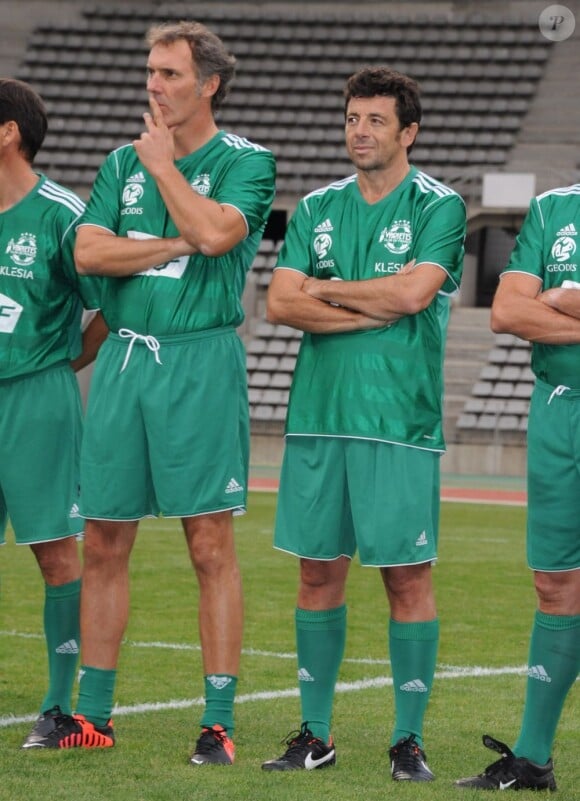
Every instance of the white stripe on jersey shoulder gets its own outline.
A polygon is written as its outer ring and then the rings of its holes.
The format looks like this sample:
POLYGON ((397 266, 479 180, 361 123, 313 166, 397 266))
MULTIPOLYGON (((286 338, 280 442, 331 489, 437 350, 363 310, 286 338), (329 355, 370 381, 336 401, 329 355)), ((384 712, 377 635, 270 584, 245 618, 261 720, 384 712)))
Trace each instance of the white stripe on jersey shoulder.
POLYGON ((556 197, 567 197, 576 195, 580 195, 580 184, 574 184, 569 186, 550 189, 540 194, 533 199, 536 203, 537 209, 540 217, 540 221, 543 229, 545 228, 545 220, 541 202, 547 198, 556 197))
POLYGON ((303 203, 309 216, 311 214, 308 202, 313 198, 317 197, 321 197, 332 191, 342 191, 357 180, 357 175, 354 174, 345 178, 324 186, 312 191, 302 198, 301 203, 303 203))
POLYGON ((268 152, 268 149, 245 138, 232 133, 225 133, 222 139, 223 142, 229 146, 239 150, 248 149, 252 149, 256 151, 268 152))
POLYGON ((77 217, 84 212, 85 204, 76 194, 62 186, 49 179, 46 179, 39 190, 39 194, 48 199, 61 204, 68 208, 77 217))
POLYGON ((547 197, 552 196, 562 196, 575 195, 580 194, 580 183, 564 187, 560 187, 548 190, 538 195, 536 198, 537 201, 540 201, 547 197))
POLYGON ((459 195, 456 191, 444 184, 419 170, 412 180, 419 187, 422 192, 427 193, 433 192, 440 197, 452 195, 459 195))
POLYGON ((109 153, 109 158, 113 158, 114 160, 116 172, 116 177, 119 178, 120 176, 120 165, 119 158, 118 154, 128 148, 134 148, 133 144, 127 143, 118 147, 109 153))
POLYGON ((330 191, 340 191, 342 190, 352 183, 357 180, 357 174, 352 175, 312 191, 304 196, 303 200, 306 201, 312 197, 321 196, 330 191))

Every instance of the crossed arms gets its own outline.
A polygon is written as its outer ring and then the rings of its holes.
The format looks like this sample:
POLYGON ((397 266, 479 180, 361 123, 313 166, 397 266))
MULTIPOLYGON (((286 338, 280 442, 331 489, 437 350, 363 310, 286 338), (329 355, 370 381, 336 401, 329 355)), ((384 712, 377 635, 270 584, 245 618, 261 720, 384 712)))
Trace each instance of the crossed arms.
POLYGON ((492 330, 496 333, 510 333, 531 342, 560 345, 580 343, 580 291, 573 289, 554 288, 541 292, 541 279, 530 274, 516 272, 512 273, 507 272, 502 276, 492 304, 491 321, 492 330))
POLYGON ((268 292, 266 317, 270 322, 283 324, 312 333, 335 333, 385 327, 405 316, 418 313, 427 307, 441 288, 447 276, 444 270, 434 264, 422 263, 416 267, 410 262, 397 273, 389 276, 357 281, 332 281, 306 277, 302 272, 289 268, 281 267, 275 270, 268 292))

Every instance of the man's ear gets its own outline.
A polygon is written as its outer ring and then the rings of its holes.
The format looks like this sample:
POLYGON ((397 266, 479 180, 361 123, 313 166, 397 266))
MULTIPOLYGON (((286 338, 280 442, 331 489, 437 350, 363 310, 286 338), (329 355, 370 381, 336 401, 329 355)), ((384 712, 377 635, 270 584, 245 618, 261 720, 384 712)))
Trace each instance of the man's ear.
POLYGON ((419 129, 418 123, 414 122, 402 130, 401 135, 401 143, 407 148, 413 145, 417 136, 419 129))
POLYGON ((217 91, 220 85, 221 79, 216 73, 207 79, 203 85, 201 93, 203 97, 212 97, 217 91))
POLYGON ((4 146, 14 141, 18 137, 20 136, 19 127, 15 121, 10 120, 0 125, 0 143, 4 146))

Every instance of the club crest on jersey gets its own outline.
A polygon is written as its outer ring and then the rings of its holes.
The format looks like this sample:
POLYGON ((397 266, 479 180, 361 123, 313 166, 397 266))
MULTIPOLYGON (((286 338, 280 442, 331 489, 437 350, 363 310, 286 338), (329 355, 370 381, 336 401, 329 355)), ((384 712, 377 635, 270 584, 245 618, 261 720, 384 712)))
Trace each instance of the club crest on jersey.
POLYGON ((412 242, 412 234, 410 221, 405 220, 399 220, 393 222, 390 227, 384 228, 380 235, 379 242, 383 244, 390 253, 397 254, 404 254, 410 249, 412 242))
POLYGON ((122 197, 123 203, 127 206, 134 206, 144 196, 144 190, 142 185, 138 183, 127 183, 124 188, 122 197))
POLYGON ((204 173, 199 175, 194 179, 190 185, 197 193, 203 196, 209 195, 211 189, 210 174, 204 173))
POLYGON ((565 235, 563 236, 558 236, 553 245, 551 251, 552 258, 558 262, 569 261, 576 252, 577 247, 575 241, 571 236, 565 235))
POLYGON ((5 252, 8 254, 13 262, 20 267, 27 267, 32 265, 36 259, 37 251, 37 244, 35 235, 30 233, 21 233, 17 239, 11 239, 8 244, 5 252))
POLYGON ((313 246, 316 253, 319 259, 323 259, 329 252, 332 245, 332 240, 331 236, 327 233, 323 233, 316 236, 313 242, 313 246))

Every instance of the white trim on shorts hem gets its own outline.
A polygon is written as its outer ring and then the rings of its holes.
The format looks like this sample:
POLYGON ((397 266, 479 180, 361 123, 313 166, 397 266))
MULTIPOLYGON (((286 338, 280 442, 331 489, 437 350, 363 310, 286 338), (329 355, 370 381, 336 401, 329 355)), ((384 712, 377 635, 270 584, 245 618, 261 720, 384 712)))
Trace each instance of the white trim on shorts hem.
POLYGON ((527 568, 535 572, 548 573, 557 573, 570 572, 580 570, 580 566, 568 568, 557 568, 547 569, 532 567, 529 563, 527 568))
MULTIPOLYGON (((290 550, 285 549, 274 544, 274 549, 298 558, 314 561, 322 561, 326 562, 335 561, 343 556, 352 561, 353 557, 346 554, 341 554, 335 557, 320 557, 306 556, 290 550)), ((424 564, 428 563, 433 564, 436 562, 438 557, 437 556, 430 559, 423 560, 419 562, 401 563, 377 564, 368 564, 360 563, 361 567, 378 568, 389 567, 410 566, 424 564)))
MULTIPOLYGON (((36 540, 24 542, 20 542, 14 541, 14 544, 19 546, 22 545, 27 546, 39 544, 43 544, 47 543, 60 541, 71 538, 78 538, 83 536, 83 529, 81 531, 74 533, 64 535, 47 539, 36 540)), ((3 542, 2 545, 6 545, 6 542, 3 542)))
POLYGON ((216 514, 223 512, 231 511, 235 517, 245 514, 247 510, 245 505, 237 505, 235 506, 226 508, 194 513, 180 514, 163 515, 164 518, 169 519, 198 517, 201 516, 216 514))
POLYGON ((206 515, 215 514, 222 512, 232 511, 235 516, 243 515, 247 511, 245 506, 237 506, 203 512, 181 514, 177 513, 173 514, 161 514, 157 515, 151 514, 147 514, 132 518, 114 518, 80 515, 86 520, 94 520, 106 522, 138 522, 145 519, 177 519, 202 516, 206 515))
POLYGON ((274 544, 274 549, 288 554, 297 558, 303 559, 307 559, 313 561, 324 561, 326 562, 335 561, 340 558, 343 557, 347 558, 352 561, 352 556, 345 554, 340 554, 335 557, 318 557, 306 556, 293 551, 288 550, 280 547, 274 544))

